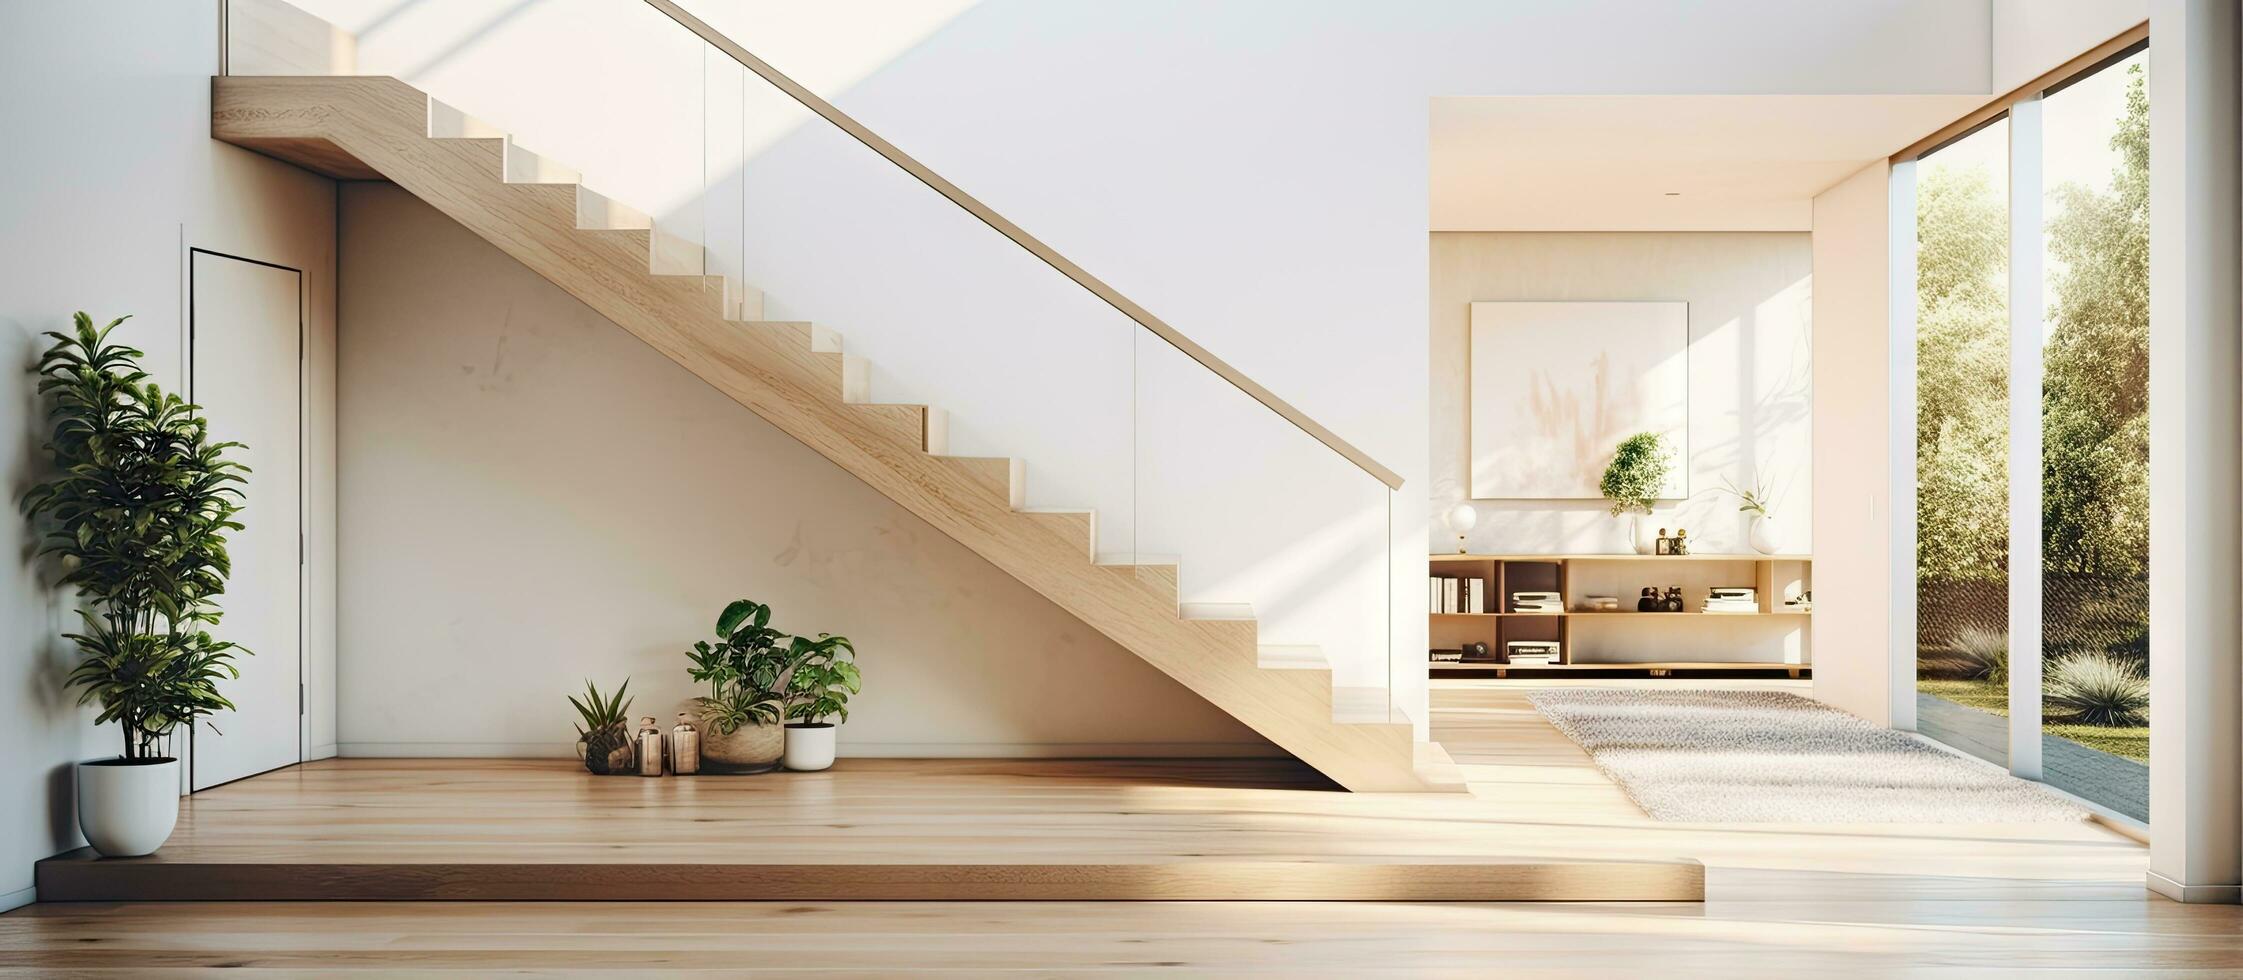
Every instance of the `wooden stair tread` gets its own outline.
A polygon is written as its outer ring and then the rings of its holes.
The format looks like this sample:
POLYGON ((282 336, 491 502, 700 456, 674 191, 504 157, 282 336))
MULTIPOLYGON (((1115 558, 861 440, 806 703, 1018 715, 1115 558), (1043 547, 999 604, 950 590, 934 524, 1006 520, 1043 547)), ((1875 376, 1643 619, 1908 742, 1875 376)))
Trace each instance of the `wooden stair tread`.
POLYGON ((1263 669, 1291 669, 1330 670, 1330 664, 1320 647, 1311 645, 1263 645, 1257 647, 1257 665, 1263 669))

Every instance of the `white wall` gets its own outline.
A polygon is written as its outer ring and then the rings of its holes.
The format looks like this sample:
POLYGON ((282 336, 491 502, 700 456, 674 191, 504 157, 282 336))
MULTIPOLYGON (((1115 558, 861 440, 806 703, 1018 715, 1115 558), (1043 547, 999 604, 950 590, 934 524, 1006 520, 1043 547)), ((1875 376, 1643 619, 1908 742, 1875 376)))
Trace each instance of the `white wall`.
MULTIPOLYGON (((0 486, 10 502, 0 536, 0 664, 0 740, 11 756, 0 793, 0 909, 29 899, 33 861, 79 844, 71 809, 71 762, 116 754, 120 738, 113 727, 95 728, 62 685, 72 652, 56 635, 75 621, 66 598, 42 586, 50 572, 27 562, 28 534, 13 504, 41 474, 42 415, 30 372, 48 330, 67 330, 72 312, 83 308, 99 321, 134 314, 119 336, 143 350, 154 381, 176 390, 182 381, 185 247, 199 246, 302 267, 310 282, 311 487, 307 502, 315 514, 332 505, 332 415, 323 408, 332 389, 333 183, 209 138, 209 76, 216 70, 216 3, 151 0, 94 4, 13 0, 0 9, 0 130, 9 134, 0 152, 0 348, 0 486)), ((317 710, 332 691, 332 544, 330 524, 315 521, 311 535, 314 741, 332 739, 331 716, 317 710)))
POLYGON ((730 599, 748 596, 775 606, 775 626, 798 633, 841 632, 856 641, 867 684, 840 736, 843 755, 954 756, 1255 755, 1273 750, 1248 729, 407 193, 387 183, 348 183, 342 188, 341 299, 341 748, 345 755, 567 755, 574 736, 565 698, 588 677, 609 688, 629 677, 638 713, 668 720, 691 691, 682 654, 730 599))
POLYGON ((1891 532, 1894 515, 1889 463, 1890 405, 1888 369, 1890 288, 1888 165, 1880 160, 1814 199, 1813 255, 1813 462, 1816 607, 1812 631, 1815 654, 1814 696, 1879 724, 1891 724, 1895 708, 1889 666, 1893 564, 1891 532))
POLYGON ((2149 19, 2149 0, 1990 0, 1992 36, 1988 92, 2005 93, 2067 62, 2092 47, 2149 19))
MULTIPOLYGON (((699 5, 705 15, 782 69, 809 78, 859 78, 821 93, 1403 475, 1410 483, 1391 501, 1392 607, 1416 608, 1427 470, 1424 321, 1429 96, 1546 93, 1927 93, 1984 91, 1987 8, 1929 0, 1802 5, 1782 0, 1728 0, 1684 6, 1642 1, 1381 4, 1260 0, 1102 4, 990 0, 972 6, 868 72, 854 37, 883 8, 862 3, 699 5)), ((1269 446, 1298 437, 1213 393, 1154 391, 1169 415, 1132 417, 1121 396, 1144 393, 1115 359, 1129 330, 964 222, 816 128, 774 135, 757 107, 744 138, 728 125, 716 131, 718 177, 740 153, 778 173, 818 171, 820 182, 748 182, 773 196, 749 210, 746 265, 777 313, 832 324, 876 364, 874 395, 950 408, 962 450, 1025 456, 1032 503, 1097 507, 1105 551, 1185 551, 1188 598, 1251 601, 1277 611, 1320 609, 1299 582, 1333 577, 1333 566, 1268 566, 1270 540, 1363 534, 1374 513, 1321 468, 1246 472, 1233 457, 1236 440, 1205 440, 1167 420, 1199 417, 1269 446), (1188 515, 1218 515, 1240 534, 1209 538, 1195 522, 1132 521, 1134 491, 1186 491, 1176 473, 1210 474, 1188 515), (1304 486, 1333 495, 1302 514, 1273 515, 1265 502, 1304 486), (1119 450, 1122 438, 1190 451, 1171 461, 1119 450), (823 253, 813 273, 779 260, 823 253)), ((721 74, 704 90, 700 56, 636 5, 560 0, 423 5, 390 0, 307 0, 303 5, 359 32, 361 70, 399 73, 584 172, 589 183, 668 215, 686 211, 703 172, 701 131, 677 132, 678 117, 731 116, 741 81, 721 74)), ((1400 678, 1405 705, 1422 698, 1423 620, 1394 615, 1390 649, 1331 650, 1343 683, 1375 683, 1382 666, 1400 678)), ((1318 633, 1312 619, 1270 625, 1318 633)))
MULTIPOLYGON (((1657 526, 1687 528, 1699 553, 1750 553, 1747 518, 1722 486, 1767 482, 1789 551, 1810 551, 1813 504, 1810 477, 1810 243, 1805 233, 1537 233, 1459 232, 1432 234, 1430 537, 1451 551, 1455 542, 1441 515, 1469 494, 1469 303, 1476 301, 1683 301, 1689 306, 1689 498, 1662 502, 1650 520, 1657 526)), ((1605 500, 1477 500, 1481 520, 1467 541, 1479 553, 1623 552, 1629 549, 1624 520, 1611 517, 1605 500)))
POLYGON ((2239 448, 2243 442, 2243 131, 2243 12, 2230 0, 2156 0, 2150 51, 2150 292, 2151 393, 2150 486, 2151 743, 2149 888, 2180 901, 2234 903, 2243 898, 2243 639, 2235 611, 2243 595, 2243 557, 2234 545, 2243 534, 2243 485, 2239 485, 2239 448))

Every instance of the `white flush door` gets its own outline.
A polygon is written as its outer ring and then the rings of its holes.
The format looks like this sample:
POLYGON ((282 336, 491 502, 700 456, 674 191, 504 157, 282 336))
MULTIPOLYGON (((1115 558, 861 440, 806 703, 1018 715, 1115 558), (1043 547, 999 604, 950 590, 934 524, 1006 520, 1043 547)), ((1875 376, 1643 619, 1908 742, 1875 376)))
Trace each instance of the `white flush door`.
POLYGON ((213 634, 247 648, 253 654, 236 658, 241 677, 220 682, 220 690, 237 707, 198 722, 190 748, 191 789, 198 790, 301 761, 303 570, 301 561, 302 495, 302 277, 299 271, 198 249, 190 251, 188 396, 203 408, 213 440, 243 442, 230 455, 248 466, 243 509, 236 518, 245 526, 227 542, 232 571, 220 605, 224 615, 213 634))

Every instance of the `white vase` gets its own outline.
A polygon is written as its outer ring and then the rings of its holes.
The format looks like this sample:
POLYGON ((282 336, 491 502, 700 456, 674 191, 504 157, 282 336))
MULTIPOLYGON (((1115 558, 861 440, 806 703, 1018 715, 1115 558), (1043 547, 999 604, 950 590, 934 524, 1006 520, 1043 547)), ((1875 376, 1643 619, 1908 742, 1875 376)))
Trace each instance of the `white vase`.
POLYGON ((1629 547, 1638 555, 1652 555, 1656 548, 1656 536, 1649 524, 1649 514, 1630 513, 1626 527, 1629 547))
POLYGON ((178 817, 180 793, 180 764, 176 759, 127 763, 123 758, 76 765, 78 823, 89 844, 104 857, 114 858, 143 856, 155 852, 171 835, 178 817))
POLYGON ((1760 515, 1751 522, 1748 532, 1748 542, 1755 551, 1764 555, 1774 555, 1782 552, 1784 541, 1780 527, 1772 516, 1760 515))
POLYGON ((783 763, 786 769, 798 771, 817 771, 830 768, 835 759, 837 726, 832 723, 791 723, 786 726, 783 763))

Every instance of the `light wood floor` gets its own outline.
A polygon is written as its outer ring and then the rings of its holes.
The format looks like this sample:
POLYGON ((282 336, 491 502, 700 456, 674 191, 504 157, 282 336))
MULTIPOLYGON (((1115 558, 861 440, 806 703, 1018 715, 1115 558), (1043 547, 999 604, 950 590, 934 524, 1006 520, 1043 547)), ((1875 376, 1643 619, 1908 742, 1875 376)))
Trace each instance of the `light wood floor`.
MULTIPOLYGON (((1518 684, 1447 681, 1436 694, 1435 730, 1474 781, 1474 798, 1454 811, 1387 809, 1396 799, 1279 790, 1275 794, 1330 797, 1336 807, 1411 838, 1361 840, 1367 853, 1501 839, 1509 851, 1594 856, 1686 854, 1707 864, 1706 903, 1454 904, 1390 903, 903 903, 47 905, 0 917, 0 969, 47 975, 107 969, 144 975, 155 968, 242 965, 290 972, 361 969, 550 972, 793 969, 882 974, 916 970, 1151 973, 1177 966, 1217 974, 1361 975, 1393 970, 1475 974, 1500 969, 1583 975, 1872 975, 2033 970, 2230 974, 2243 969, 2243 909, 2180 905, 2149 897, 2141 885, 2145 853, 2139 845, 2096 825, 1699 826, 1650 822, 1527 705, 1518 684)), ((1222 848, 1285 840, 1286 807, 1228 806, 1193 816, 1196 843, 1222 848)), ((1149 784, 1140 799, 1155 805, 1200 791, 1149 784)), ((974 815, 946 810, 931 819, 964 833, 974 815)), ((1107 840, 1098 846, 1122 850, 1175 846, 1147 840, 1107 840)), ((1094 828, 1055 828, 1059 838, 1096 839, 1094 828)), ((1064 847, 1057 838, 1023 843, 1027 848, 1064 847)))

